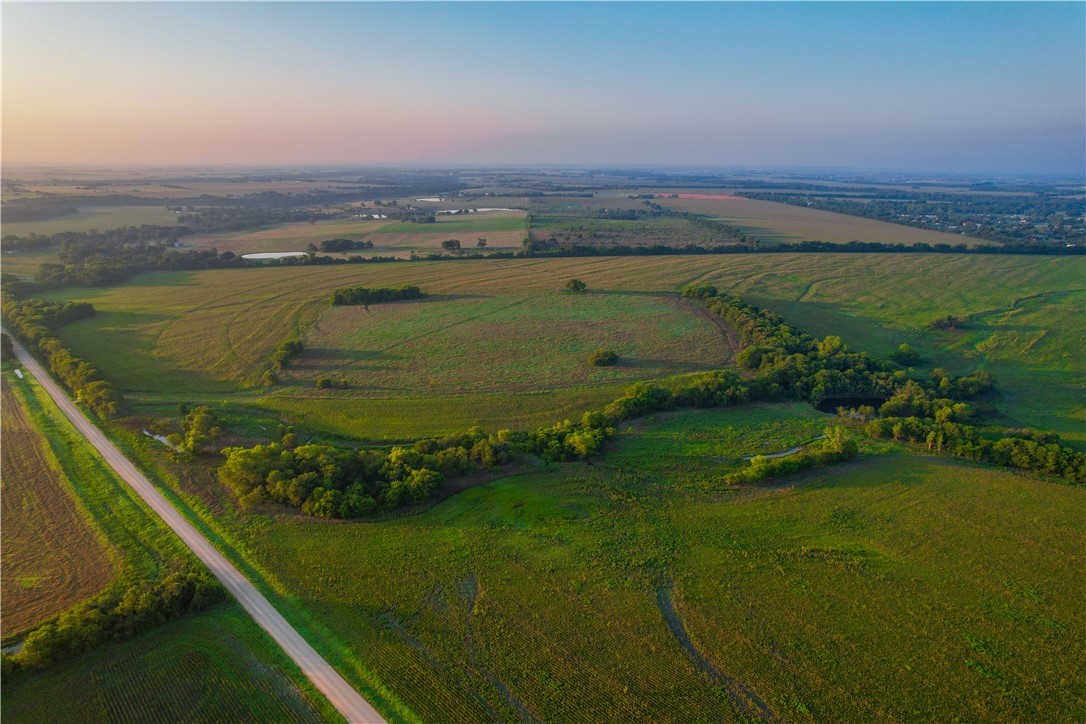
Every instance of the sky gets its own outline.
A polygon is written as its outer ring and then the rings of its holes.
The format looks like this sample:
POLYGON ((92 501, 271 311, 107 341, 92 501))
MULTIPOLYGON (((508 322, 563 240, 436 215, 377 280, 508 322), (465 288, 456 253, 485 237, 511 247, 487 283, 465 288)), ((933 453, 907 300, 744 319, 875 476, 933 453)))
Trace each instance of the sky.
POLYGON ((1085 175, 1086 153, 1086 2, 1032 3, 13 3, 3 3, 2 164, 38 164, 589 164, 736 166, 823 166, 973 173, 1085 175))

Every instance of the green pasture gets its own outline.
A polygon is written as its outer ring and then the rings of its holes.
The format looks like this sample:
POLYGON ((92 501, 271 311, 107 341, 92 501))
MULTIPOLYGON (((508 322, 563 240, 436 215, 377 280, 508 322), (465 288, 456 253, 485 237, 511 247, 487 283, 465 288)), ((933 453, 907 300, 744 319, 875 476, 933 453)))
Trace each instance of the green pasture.
MULTIPOLYGON (((456 396, 428 395, 424 397, 372 398, 352 396, 351 391, 331 391, 322 397, 308 391, 301 396, 296 387, 274 393, 255 401, 244 401, 230 409, 242 414, 273 416, 306 432, 325 432, 333 435, 368 441, 413 440, 478 426, 490 431, 501 429, 527 430, 565 420, 579 420, 585 411, 601 409, 622 394, 625 384, 586 388, 567 388, 542 392, 476 394, 456 396)), ((260 438, 261 433, 250 429, 250 433, 260 438)))
POLYGON ((223 513, 217 525, 297 614, 360 687, 388 686, 406 709, 422 719, 651 720, 655 721, 746 720, 762 715, 806 722, 843 717, 906 719, 1076 719, 1086 713, 1082 675, 1073 652, 1086 645, 1075 582, 1082 553, 1081 489, 969 464, 892 452, 760 489, 726 490, 719 480, 742 456, 803 443, 834 418, 794 405, 759 406, 661 415, 623 431, 599 460, 551 467, 469 489, 422 513, 376 522, 326 523, 293 516, 223 513))

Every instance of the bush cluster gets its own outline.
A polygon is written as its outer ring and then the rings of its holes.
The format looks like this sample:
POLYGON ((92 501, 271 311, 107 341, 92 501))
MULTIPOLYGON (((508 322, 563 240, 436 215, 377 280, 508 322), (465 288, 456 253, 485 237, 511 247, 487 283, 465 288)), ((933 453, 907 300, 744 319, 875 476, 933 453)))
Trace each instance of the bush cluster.
POLYGON ((2 295, 4 318, 14 332, 28 343, 36 346, 43 356, 52 372, 74 395, 76 399, 101 418, 105 419, 116 416, 122 409, 123 399, 113 386, 103 380, 100 370, 88 362, 76 356, 52 334, 52 330, 64 324, 91 316, 95 310, 91 304, 74 302, 60 303, 31 299, 17 300, 5 291, 2 295))
POLYGON ((404 285, 399 287, 388 288, 347 287, 334 290, 331 297, 331 305, 335 306, 350 305, 366 305, 379 303, 420 298, 424 296, 419 287, 411 285, 404 285))
POLYGON ((612 366, 616 364, 618 360, 618 356, 616 352, 609 350, 596 350, 590 354, 588 361, 590 365, 597 366, 612 366))

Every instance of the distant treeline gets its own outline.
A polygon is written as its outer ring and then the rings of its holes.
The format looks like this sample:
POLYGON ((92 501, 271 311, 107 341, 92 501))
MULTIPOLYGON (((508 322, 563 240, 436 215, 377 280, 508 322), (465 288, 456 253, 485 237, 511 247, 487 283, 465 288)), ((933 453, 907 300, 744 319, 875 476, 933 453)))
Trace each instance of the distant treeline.
MULTIPOLYGON (((651 245, 594 245, 565 243, 549 245, 538 240, 526 240, 520 252, 500 252, 466 255, 461 258, 567 257, 699 255, 770 253, 923 253, 1043 255, 1086 255, 1086 246, 1071 247, 1026 243, 977 246, 917 243, 912 245, 854 241, 843 243, 808 241, 787 244, 765 245, 759 243, 725 244, 710 246, 691 245, 676 247, 659 244, 651 245)), ((441 255, 428 255, 426 260, 441 259, 441 255)))
POLYGON ((321 241, 319 247, 320 251, 327 252, 344 252, 354 250, 359 250, 373 248, 373 242, 368 240, 356 240, 345 238, 335 238, 321 241))
POLYGON ((410 299, 416 299, 425 296, 418 286, 404 285, 393 288, 348 287, 335 289, 331 296, 330 302, 332 306, 359 305, 366 305, 410 299))
POLYGON ((0 293, 4 319, 11 330, 29 344, 36 346, 43 356, 53 374, 74 394, 75 398, 104 420, 120 413, 123 403, 121 394, 102 378, 100 370, 88 362, 74 355, 52 332, 59 326, 94 315, 95 310, 91 304, 74 302, 60 303, 30 299, 18 300, 5 291, 0 293))
POLYGON ((31 234, 27 236, 5 235, 1 241, 5 250, 40 251, 59 249, 66 256, 80 255, 87 256, 102 252, 109 248, 145 242, 167 241, 173 244, 181 237, 194 233, 191 228, 183 226, 142 225, 117 228, 111 230, 78 232, 70 231, 47 235, 31 234))
POLYGON ((215 206, 198 208, 178 215, 178 222, 201 232, 226 231, 236 231, 293 222, 312 222, 343 217, 343 212, 309 208, 289 208, 298 204, 298 197, 284 197, 284 202, 288 208, 254 206, 215 206), (288 203, 293 199, 293 204, 288 203))

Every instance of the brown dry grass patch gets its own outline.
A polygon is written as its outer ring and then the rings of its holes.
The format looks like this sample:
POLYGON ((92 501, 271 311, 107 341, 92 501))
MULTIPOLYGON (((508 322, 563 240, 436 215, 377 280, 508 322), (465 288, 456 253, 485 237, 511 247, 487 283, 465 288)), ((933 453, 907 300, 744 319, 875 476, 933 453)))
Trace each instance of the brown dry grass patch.
POLYGON ((0 533, 2 572, 0 579, 1 612, 5 636, 21 631, 60 612, 100 591, 114 576, 113 568, 98 537, 81 515, 45 449, 46 441, 34 426, 26 410, 4 380, 2 392, 2 476, 0 501, 3 523, 0 533))

